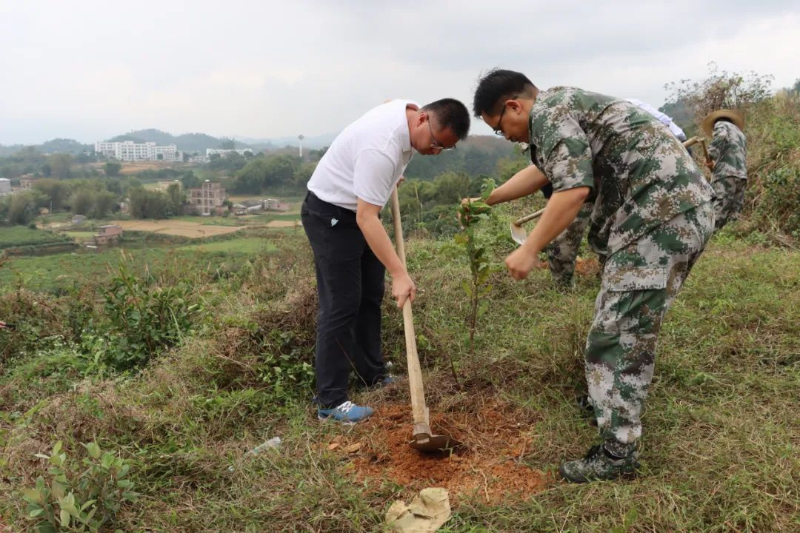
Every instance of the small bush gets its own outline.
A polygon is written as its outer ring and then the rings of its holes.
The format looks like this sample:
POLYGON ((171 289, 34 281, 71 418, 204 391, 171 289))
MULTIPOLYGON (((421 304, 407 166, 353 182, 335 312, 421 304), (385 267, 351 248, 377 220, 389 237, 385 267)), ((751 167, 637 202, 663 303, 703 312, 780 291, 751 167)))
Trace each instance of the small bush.
POLYGON ((98 532, 111 523, 123 504, 136 501, 138 494, 133 491, 134 484, 127 478, 131 467, 129 462, 109 452, 103 452, 95 442, 84 444, 87 454, 81 464, 69 462, 60 440, 54 446, 50 455, 36 454, 41 458, 48 460, 52 466, 48 471, 50 478, 49 484, 42 475, 38 477, 34 488, 23 489, 22 496, 27 503, 26 518, 34 522, 34 530, 40 533, 75 532, 98 532))
POLYGON ((106 365, 116 370, 126 370, 146 364, 149 359, 165 349, 177 345, 192 328, 203 313, 203 308, 196 300, 193 288, 188 282, 183 281, 167 286, 160 285, 154 277, 147 274, 141 279, 131 272, 125 260, 122 261, 116 276, 112 278, 108 289, 104 294, 105 317, 91 331, 83 336, 82 342, 85 349, 93 354, 96 363, 106 365))

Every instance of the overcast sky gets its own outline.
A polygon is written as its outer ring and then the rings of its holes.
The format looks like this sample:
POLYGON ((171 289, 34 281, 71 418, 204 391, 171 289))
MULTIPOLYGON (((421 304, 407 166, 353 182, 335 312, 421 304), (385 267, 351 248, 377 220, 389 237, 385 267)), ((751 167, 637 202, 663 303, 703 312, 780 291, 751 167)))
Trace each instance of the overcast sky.
MULTIPOLYGON (((175 134, 191 132, 264 138, 337 132, 368 109, 389 97, 411 98, 423 103, 443 97, 456 97, 469 105, 479 72, 495 66, 524 71, 540 88, 567 84, 622 97, 636 97, 659 107, 667 95, 663 84, 678 79, 703 77, 711 60, 725 70, 775 75, 775 88, 790 86, 800 75, 800 1, 611 1, 601 2, 553 0, 456 1, 410 0, 399 2, 315 0, 251 1, 171 1, 0 0, 0 144, 39 143, 57 136, 92 142, 137 129, 153 127, 175 134)), ((487 126, 475 120, 472 133, 489 134, 487 126)))

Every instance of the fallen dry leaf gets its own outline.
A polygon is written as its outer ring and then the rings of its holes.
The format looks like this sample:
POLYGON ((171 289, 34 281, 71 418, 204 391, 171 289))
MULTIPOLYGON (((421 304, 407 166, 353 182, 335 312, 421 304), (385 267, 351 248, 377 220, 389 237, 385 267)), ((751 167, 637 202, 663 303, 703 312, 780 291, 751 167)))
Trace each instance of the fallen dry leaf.
POLYGON ((351 454, 356 452, 360 450, 363 444, 359 443, 355 443, 345 448, 346 452, 351 454))
POLYGON ((340 446, 340 443, 338 442, 332 442, 332 443, 328 445, 327 449, 330 451, 332 451, 336 449, 340 446))

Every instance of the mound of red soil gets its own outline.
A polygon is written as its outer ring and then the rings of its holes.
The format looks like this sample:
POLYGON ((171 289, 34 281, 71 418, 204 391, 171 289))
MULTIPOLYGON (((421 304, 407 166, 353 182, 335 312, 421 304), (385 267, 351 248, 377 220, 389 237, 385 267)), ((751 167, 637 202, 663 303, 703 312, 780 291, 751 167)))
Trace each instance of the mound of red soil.
POLYGON ((434 486, 447 488, 453 500, 457 500, 459 496, 476 497, 489 503, 511 498, 524 499, 544 489, 551 480, 551 476, 529 467, 522 460, 526 449, 530 449, 530 441, 523 433, 530 426, 519 421, 524 419, 504 405, 492 402, 471 413, 459 413, 431 414, 431 428, 434 433, 451 436, 462 443, 463 447, 449 454, 426 454, 410 447, 412 420, 410 405, 394 403, 378 406, 375 414, 366 422, 356 427, 348 437, 338 438, 326 446, 335 452, 351 455, 358 479, 390 480, 415 490, 434 486))

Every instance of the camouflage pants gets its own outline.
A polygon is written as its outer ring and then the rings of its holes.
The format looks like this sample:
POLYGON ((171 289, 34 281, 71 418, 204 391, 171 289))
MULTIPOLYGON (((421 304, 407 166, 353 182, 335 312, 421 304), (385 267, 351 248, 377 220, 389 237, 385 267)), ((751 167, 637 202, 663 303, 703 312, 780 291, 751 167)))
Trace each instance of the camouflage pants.
POLYGON ((593 203, 588 202, 583 204, 575 220, 557 237, 545 249, 548 260, 548 266, 556 284, 562 287, 567 287, 571 286, 575 265, 581 242, 585 234, 594 205, 593 203))
POLYGON ((714 216, 712 203, 707 203, 672 219, 628 247, 611 255, 605 264, 601 288, 596 300, 594 320, 588 337, 585 355, 585 369, 590 399, 594 407, 599 429, 607 443, 630 446, 642 435, 640 416, 653 374, 658 333, 666 313, 713 232, 714 216))
POLYGON ((712 184, 716 197, 714 200, 714 206, 716 218, 715 225, 715 229, 719 230, 732 220, 736 220, 743 207, 745 190, 747 184, 747 180, 730 176, 712 180, 712 184))

